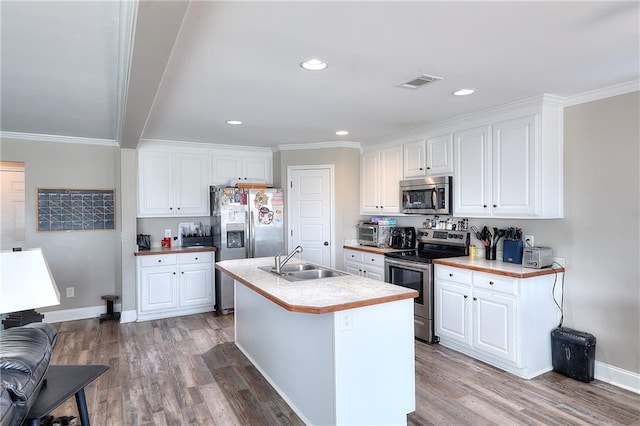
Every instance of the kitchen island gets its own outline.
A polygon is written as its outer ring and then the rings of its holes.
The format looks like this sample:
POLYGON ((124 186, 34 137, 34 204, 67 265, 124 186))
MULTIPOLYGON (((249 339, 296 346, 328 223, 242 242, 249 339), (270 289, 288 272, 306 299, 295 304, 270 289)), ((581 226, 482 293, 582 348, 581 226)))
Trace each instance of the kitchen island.
MULTIPOLYGON (((292 282, 258 268, 272 266, 274 259, 266 258, 230 260, 217 263, 215 267, 235 279, 235 343, 305 423, 319 425, 406 424, 406 415, 415 410, 415 375, 414 366, 413 299, 418 292, 401 287, 349 274, 337 277, 292 282)), ((291 259, 290 264, 301 263, 291 259)))

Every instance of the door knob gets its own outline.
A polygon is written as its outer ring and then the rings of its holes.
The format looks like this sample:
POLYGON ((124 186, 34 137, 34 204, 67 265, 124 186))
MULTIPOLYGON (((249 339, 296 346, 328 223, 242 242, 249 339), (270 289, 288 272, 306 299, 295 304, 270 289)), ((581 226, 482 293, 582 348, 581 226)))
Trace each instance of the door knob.
POLYGON ((325 246, 328 246, 329 245, 328 241, 326 241, 322 244, 325 246))

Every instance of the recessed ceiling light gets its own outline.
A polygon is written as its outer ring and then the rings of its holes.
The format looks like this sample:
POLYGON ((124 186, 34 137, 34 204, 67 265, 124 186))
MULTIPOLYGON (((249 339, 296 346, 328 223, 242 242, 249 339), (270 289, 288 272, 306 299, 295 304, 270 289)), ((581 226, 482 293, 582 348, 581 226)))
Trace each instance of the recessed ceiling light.
POLYGON ((316 71, 325 69, 328 65, 325 61, 321 60, 321 59, 314 58, 305 61, 300 64, 301 67, 307 70, 316 71))
POLYGON ((227 120, 226 123, 230 125, 238 125, 242 124, 242 121, 236 120, 227 120))
POLYGON ((460 89, 453 92, 452 94, 458 96, 465 96, 473 94, 475 91, 474 89, 470 89, 464 88, 466 89, 460 89))
POLYGON ((349 134, 349 132, 345 130, 338 130, 340 131, 336 131, 335 134, 339 136, 344 136, 349 134))

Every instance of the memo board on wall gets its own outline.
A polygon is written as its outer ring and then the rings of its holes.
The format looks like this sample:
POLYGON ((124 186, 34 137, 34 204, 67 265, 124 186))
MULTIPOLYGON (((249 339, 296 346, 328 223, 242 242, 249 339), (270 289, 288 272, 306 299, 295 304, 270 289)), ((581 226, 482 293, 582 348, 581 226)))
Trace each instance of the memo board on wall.
POLYGON ((115 230, 115 189, 81 189, 37 188, 37 209, 38 231, 52 231, 115 230))

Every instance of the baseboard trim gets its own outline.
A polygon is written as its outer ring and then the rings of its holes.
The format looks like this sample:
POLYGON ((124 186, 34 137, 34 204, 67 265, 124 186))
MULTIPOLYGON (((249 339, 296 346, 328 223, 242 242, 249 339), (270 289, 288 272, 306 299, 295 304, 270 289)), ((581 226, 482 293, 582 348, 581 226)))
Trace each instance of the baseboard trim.
POLYGON ((137 321, 137 311, 135 310, 128 310, 130 311, 125 311, 121 312, 120 323, 128 323, 137 321))
POLYGON ((597 361, 595 361, 594 370, 594 378, 596 379, 610 384, 630 391, 635 393, 640 394, 640 374, 629 371, 597 361))
MULTIPOLYGON (((106 306, 102 305, 89 307, 53 311, 41 312, 44 316, 43 322, 50 323, 56 323, 60 322, 96 318, 102 314, 106 313, 106 306)), ((116 312, 120 311, 121 305, 119 304, 114 304, 114 309, 116 312)))

